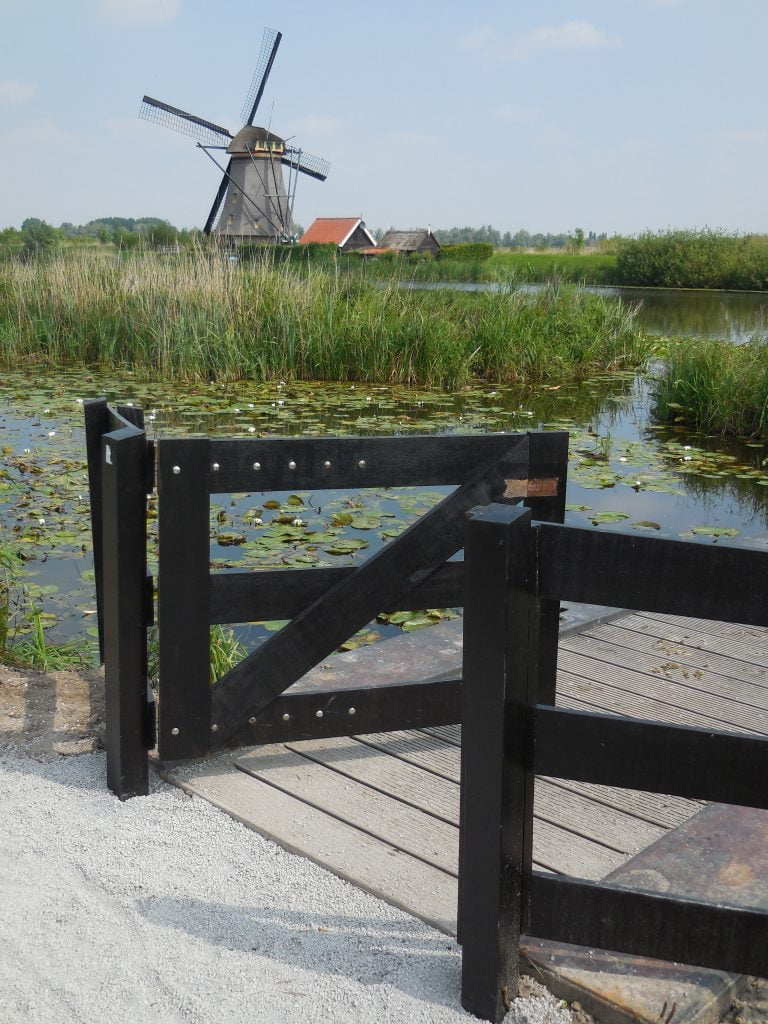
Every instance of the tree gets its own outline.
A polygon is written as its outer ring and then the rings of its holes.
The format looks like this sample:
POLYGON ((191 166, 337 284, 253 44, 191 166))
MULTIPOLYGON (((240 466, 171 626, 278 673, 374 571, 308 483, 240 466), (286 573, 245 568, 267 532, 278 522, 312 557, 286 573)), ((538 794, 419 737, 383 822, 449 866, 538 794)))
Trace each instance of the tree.
POLYGON ((53 247, 57 237, 56 230, 46 222, 37 218, 26 218, 22 224, 22 255, 26 258, 30 258, 43 255, 53 247))
POLYGON ((579 252, 583 249, 585 242, 585 233, 583 229, 579 227, 580 228, 576 228, 572 236, 570 236, 570 245, 574 252, 579 252))

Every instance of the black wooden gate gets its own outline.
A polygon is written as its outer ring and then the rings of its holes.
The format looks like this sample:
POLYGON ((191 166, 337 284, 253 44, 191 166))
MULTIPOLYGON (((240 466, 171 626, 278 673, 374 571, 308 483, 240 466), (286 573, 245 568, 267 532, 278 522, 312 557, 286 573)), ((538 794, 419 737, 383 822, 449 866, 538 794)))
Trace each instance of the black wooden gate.
POLYGON ((466 1009, 487 1020, 500 1021, 516 991, 520 934, 747 974, 768 975, 768 915, 754 910, 703 903, 536 872, 532 868, 533 788, 535 774, 768 809, 768 739, 550 707, 539 696, 541 608, 544 601, 561 599, 764 626, 768 625, 768 553, 531 522, 530 510, 494 505, 473 514, 467 529, 462 726, 462 839, 460 877, 459 938, 463 945, 462 1002, 466 1009))
MULTIPOLYGON (((520 434, 231 440, 214 438, 161 439, 154 446, 142 439, 147 451, 155 451, 158 498, 159 754, 161 761, 197 757, 222 746, 343 735, 459 722, 461 713, 460 680, 291 694, 289 687, 382 611, 463 606, 463 562, 448 560, 463 548, 466 513, 474 507, 494 501, 529 504, 538 520, 562 522, 567 468, 567 433, 557 431, 520 434), (358 567, 215 573, 210 572, 210 494, 410 486, 455 485, 445 499, 358 567), (285 618, 292 621, 211 687, 209 683, 210 625, 285 618)), ((543 699, 554 701, 554 640, 557 636, 559 603, 552 600, 543 609, 542 628, 548 642, 541 645, 543 699)), ((89 463, 97 445, 93 424, 89 436, 89 463)), ((146 750, 136 745, 135 758, 146 760, 146 750)), ((94 522, 100 519, 98 501, 94 501, 94 522)), ((89 404, 105 412, 106 402, 89 404)))

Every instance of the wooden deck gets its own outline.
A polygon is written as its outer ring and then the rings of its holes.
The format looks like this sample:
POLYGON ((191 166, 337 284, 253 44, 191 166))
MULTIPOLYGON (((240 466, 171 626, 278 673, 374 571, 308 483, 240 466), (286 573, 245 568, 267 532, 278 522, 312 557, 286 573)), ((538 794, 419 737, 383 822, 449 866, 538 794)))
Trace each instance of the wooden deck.
MULTIPOLYGON (((246 749, 166 770, 165 776, 191 793, 202 796, 269 838, 450 934, 456 931, 460 727, 446 727, 300 742, 246 749)), ((557 700, 560 705, 758 735, 768 735, 768 629, 656 614, 634 613, 560 638, 557 700)), ((598 880, 696 813, 704 805, 685 799, 543 778, 536 781, 534 859, 540 869, 598 880)))

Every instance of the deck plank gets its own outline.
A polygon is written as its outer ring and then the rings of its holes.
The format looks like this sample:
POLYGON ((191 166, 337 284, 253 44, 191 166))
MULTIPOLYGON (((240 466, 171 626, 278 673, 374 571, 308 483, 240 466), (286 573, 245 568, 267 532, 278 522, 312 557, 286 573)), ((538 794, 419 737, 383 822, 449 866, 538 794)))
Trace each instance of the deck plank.
POLYGON ((657 649, 646 651, 635 646, 631 655, 623 647, 604 638, 599 639, 582 634, 567 638, 561 647, 560 656, 562 665, 564 652, 578 654, 609 665, 621 664, 630 658, 635 669, 656 676, 664 686, 667 680, 693 691, 687 696, 690 702, 698 700, 698 693, 713 695, 726 702, 734 702, 739 705, 768 712, 768 687, 726 676, 710 669, 698 668, 657 649))
MULTIPOLYGON (((726 632, 717 633, 708 628, 713 624, 706 620, 689 620, 699 625, 686 625, 669 617, 642 615, 638 613, 631 616, 629 623, 626 619, 619 620, 624 626, 631 625, 631 628, 657 636, 664 636, 674 642, 683 643, 703 651, 711 651, 726 655, 736 660, 755 665, 765 669, 768 665, 768 650, 765 644, 753 640, 749 636, 742 638, 726 632)), ((750 627, 738 627, 745 630, 750 627)))
MULTIPOLYGON (((715 650, 705 650, 679 640, 680 631, 665 623, 657 622, 652 632, 646 621, 632 614, 613 623, 599 625, 581 634, 584 639, 605 641, 630 651, 638 651, 660 656, 676 662, 682 662, 689 667, 713 671, 722 678, 750 683, 759 690, 765 691, 768 687, 768 675, 764 667, 720 654, 715 650)), ((632 654, 624 654, 621 659, 630 658, 632 654)))
POLYGON ((457 881, 453 876, 404 853, 245 773, 224 756, 213 763, 203 762, 190 769, 165 769, 163 775, 189 793, 206 799, 239 821, 294 853, 307 857, 338 876, 426 921, 447 934, 456 934, 457 881))

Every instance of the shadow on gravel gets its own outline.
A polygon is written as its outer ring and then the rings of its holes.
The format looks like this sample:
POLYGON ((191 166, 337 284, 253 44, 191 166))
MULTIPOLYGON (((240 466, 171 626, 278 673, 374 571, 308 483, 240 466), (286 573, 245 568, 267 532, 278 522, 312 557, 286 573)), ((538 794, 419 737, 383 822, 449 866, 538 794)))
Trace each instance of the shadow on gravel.
POLYGON ((300 969, 345 976, 364 985, 388 984, 414 998, 456 1009, 460 982, 460 959, 457 946, 448 936, 429 932, 421 922, 405 920, 399 921, 341 915, 323 916, 310 912, 257 910, 234 905, 168 897, 135 902, 136 909, 154 924, 183 931, 202 941, 231 950, 252 951, 256 956, 278 961, 300 969))

